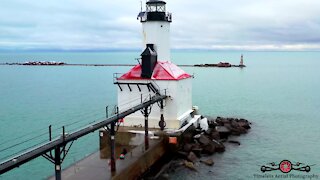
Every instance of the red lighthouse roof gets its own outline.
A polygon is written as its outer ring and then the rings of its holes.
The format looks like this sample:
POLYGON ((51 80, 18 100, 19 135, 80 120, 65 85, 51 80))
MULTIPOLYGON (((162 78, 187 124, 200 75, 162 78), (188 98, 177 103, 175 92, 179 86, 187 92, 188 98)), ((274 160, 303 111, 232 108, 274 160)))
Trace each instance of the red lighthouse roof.
MULTIPOLYGON (((174 64, 170 62, 166 61, 167 62, 160 62, 158 61, 154 68, 153 73, 151 79, 154 80, 179 80, 188 78, 192 77, 187 73, 185 72, 180 68, 174 64)), ((139 64, 134 67, 128 72, 117 79, 120 80, 140 80, 145 78, 141 78, 141 65, 139 64)))

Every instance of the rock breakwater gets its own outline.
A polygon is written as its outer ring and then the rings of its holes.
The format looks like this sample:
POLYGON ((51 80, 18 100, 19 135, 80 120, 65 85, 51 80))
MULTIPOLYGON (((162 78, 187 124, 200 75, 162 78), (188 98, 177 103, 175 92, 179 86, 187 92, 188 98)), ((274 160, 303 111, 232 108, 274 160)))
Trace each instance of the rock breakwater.
POLYGON ((214 118, 206 117, 208 120, 208 126, 209 128, 205 131, 198 127, 190 126, 181 136, 180 142, 175 152, 176 154, 173 159, 170 165, 165 167, 167 169, 162 169, 162 173, 156 179, 160 178, 168 177, 170 173, 174 172, 176 170, 184 167, 193 171, 198 172, 199 162, 209 166, 214 166, 214 161, 211 155, 218 153, 222 153, 226 150, 225 143, 229 143, 234 144, 239 146, 242 144, 240 142, 233 139, 231 140, 227 140, 232 136, 239 136, 248 132, 251 127, 251 122, 245 119, 239 118, 228 118, 220 117, 214 118))

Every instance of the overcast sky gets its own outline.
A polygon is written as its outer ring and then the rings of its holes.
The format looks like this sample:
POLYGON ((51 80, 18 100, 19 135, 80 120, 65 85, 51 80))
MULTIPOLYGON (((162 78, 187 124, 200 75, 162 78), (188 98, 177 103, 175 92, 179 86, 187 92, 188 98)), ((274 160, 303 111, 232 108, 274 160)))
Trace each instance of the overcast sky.
MULTIPOLYGON (((177 49, 203 49, 229 49, 252 50, 320 50, 320 0, 190 0, 167 0, 167 10, 173 13, 173 22, 171 26, 171 47, 177 49)), ((139 49, 141 45, 141 24, 136 18, 140 8, 140 0, 123 0, 119 1, 109 0, 1 0, 0 7, 0 49, 48 49, 79 50, 90 49, 94 50, 113 49, 139 49)))

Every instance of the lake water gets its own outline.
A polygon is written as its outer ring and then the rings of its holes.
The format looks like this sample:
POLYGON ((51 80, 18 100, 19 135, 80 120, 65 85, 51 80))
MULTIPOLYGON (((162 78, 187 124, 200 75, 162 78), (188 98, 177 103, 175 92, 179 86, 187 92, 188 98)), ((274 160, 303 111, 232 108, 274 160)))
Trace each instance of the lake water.
MULTIPOLYGON (((262 174, 260 167, 272 162, 278 163, 285 159, 312 165, 310 173, 293 171, 290 174, 309 175, 314 174, 320 176, 320 132, 319 128, 320 122, 320 52, 256 52, 174 51, 171 58, 175 64, 216 63, 223 60, 235 64, 239 64, 241 52, 243 53, 247 68, 214 68, 182 67, 185 71, 196 76, 193 80, 193 104, 199 106, 201 113, 205 115, 231 117, 241 117, 252 121, 252 130, 247 134, 236 138, 241 142, 240 146, 228 145, 225 154, 216 154, 212 157, 215 162, 214 166, 210 167, 200 164, 198 168, 200 172, 192 172, 185 168, 170 175, 172 179, 254 179, 255 174, 262 174)), ((47 140, 48 125, 53 125, 54 135, 59 135, 62 131, 60 126, 65 125, 68 132, 94 121, 99 121, 105 117, 105 105, 112 105, 116 103, 116 88, 113 84, 113 73, 129 71, 130 67, 90 67, 70 66, 66 67, 0 66, 0 159, 4 159, 12 153, 17 153, 27 147, 41 143, 47 140)), ((78 53, 0 53, 0 63, 7 62, 21 62, 34 60, 61 61, 68 63, 112 63, 135 64, 134 58, 138 57, 140 52, 130 52, 78 53)), ((20 167, 0 176, 0 179, 43 179, 54 174, 54 166, 48 161, 40 157, 20 167)), ((62 167, 66 167, 87 155, 98 150, 98 133, 93 133, 83 138, 76 140, 62 167)), ((276 175, 282 172, 278 171, 269 173, 276 175)))

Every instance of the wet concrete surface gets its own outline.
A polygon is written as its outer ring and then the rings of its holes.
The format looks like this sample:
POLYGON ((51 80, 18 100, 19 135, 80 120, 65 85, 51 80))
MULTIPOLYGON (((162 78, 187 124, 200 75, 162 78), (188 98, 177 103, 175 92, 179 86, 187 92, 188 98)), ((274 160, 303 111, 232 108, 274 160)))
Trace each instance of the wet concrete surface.
MULTIPOLYGON (((127 176, 126 180, 127 179, 131 179, 132 176, 136 176, 138 170, 142 171, 159 158, 160 158, 165 151, 162 139, 149 139, 150 147, 146 152, 144 149, 144 144, 137 146, 127 153, 124 160, 120 160, 118 156, 116 162, 116 172, 112 174, 110 168, 109 159, 101 159, 100 151, 97 152, 90 155, 66 169, 62 173, 62 179, 73 180, 91 180, 122 179, 127 176)), ((54 176, 49 178, 50 180, 54 180, 55 178, 54 176)))

